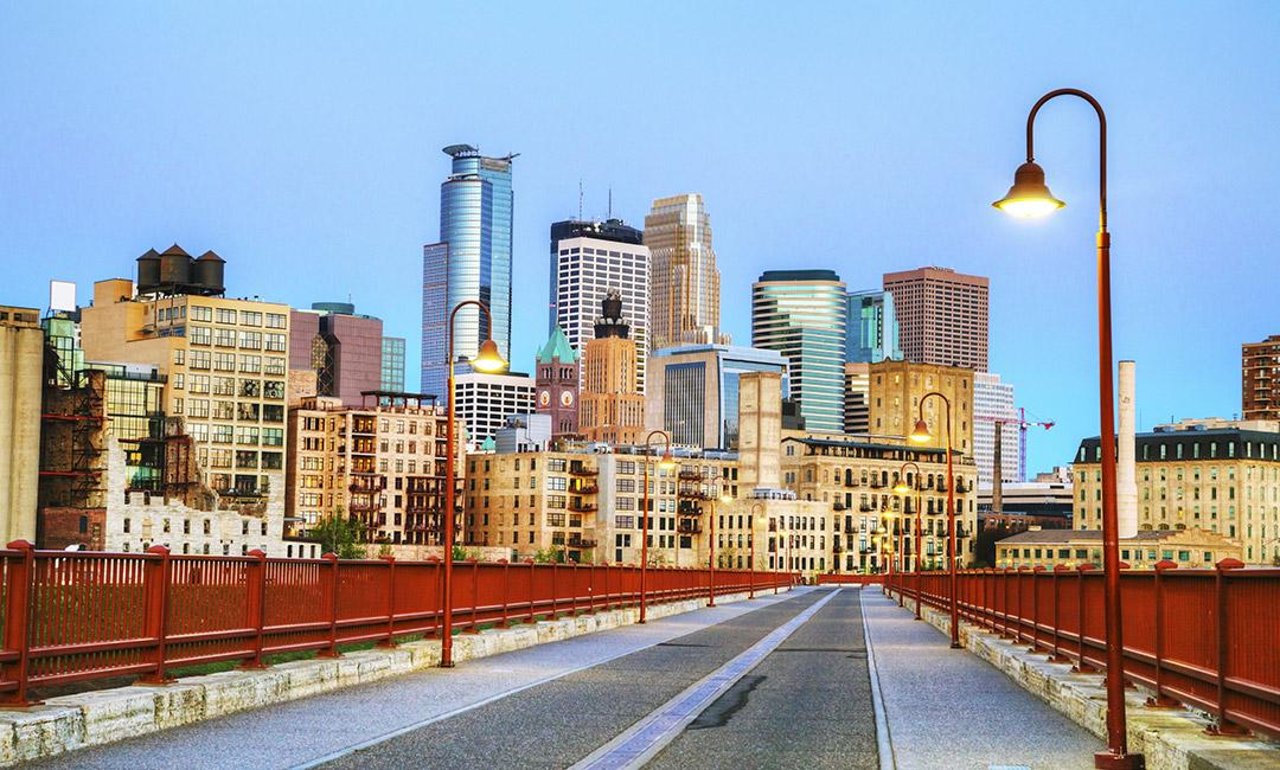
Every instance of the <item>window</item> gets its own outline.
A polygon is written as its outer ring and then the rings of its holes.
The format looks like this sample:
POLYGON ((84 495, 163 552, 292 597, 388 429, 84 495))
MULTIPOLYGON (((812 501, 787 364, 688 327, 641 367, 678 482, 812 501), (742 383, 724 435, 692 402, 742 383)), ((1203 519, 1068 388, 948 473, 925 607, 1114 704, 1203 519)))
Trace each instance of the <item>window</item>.
POLYGON ((281 329, 286 328, 286 316, 282 314, 270 313, 265 314, 266 327, 269 328, 281 329))
POLYGON ((286 335, 277 333, 268 333, 265 335, 266 345, 266 350, 272 352, 286 352, 286 335))
POLYGON ((237 315, 235 309, 219 308, 216 311, 216 321, 220 324, 229 324, 234 325, 237 321, 237 315))
POLYGON ((197 321, 211 322, 213 319, 212 308, 208 306, 198 305, 191 305, 189 314, 190 320, 197 321))
POLYGON ((262 313, 255 311, 240 311, 240 324, 246 326, 262 326, 262 313))
POLYGON ((262 346, 262 333, 254 331, 241 331, 239 335, 239 347, 243 349, 248 349, 259 350, 262 346))
POLYGON ((198 345, 207 346, 212 344, 212 330, 210 327, 196 326, 192 325, 189 329, 188 337, 191 345, 198 345))

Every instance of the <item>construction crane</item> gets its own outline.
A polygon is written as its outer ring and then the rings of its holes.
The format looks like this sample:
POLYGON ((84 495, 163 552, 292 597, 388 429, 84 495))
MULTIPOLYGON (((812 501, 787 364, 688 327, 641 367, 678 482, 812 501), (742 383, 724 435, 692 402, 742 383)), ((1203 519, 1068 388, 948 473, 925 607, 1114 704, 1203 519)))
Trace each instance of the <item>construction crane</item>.
POLYGON ((994 449, 992 475, 992 514, 998 516, 1003 512, 1002 487, 1002 431, 1004 424, 1017 425, 1020 431, 1019 450, 1019 468, 1025 469, 1026 459, 1027 431, 1029 427, 1034 426, 1050 429, 1055 425, 1055 421, 1027 421, 1025 408, 1019 407, 1017 418, 993 418, 994 428, 994 449))

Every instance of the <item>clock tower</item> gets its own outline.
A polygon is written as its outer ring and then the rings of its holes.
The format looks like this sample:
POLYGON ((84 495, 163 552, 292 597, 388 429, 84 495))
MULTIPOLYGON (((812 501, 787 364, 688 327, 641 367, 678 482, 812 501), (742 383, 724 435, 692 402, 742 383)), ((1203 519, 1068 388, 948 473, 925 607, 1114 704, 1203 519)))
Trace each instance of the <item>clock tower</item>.
POLYGON ((536 356, 536 371, 535 408, 537 412, 552 416, 552 436, 578 435, 579 417, 578 401, 579 391, 579 358, 562 329, 557 326, 550 338, 536 356))

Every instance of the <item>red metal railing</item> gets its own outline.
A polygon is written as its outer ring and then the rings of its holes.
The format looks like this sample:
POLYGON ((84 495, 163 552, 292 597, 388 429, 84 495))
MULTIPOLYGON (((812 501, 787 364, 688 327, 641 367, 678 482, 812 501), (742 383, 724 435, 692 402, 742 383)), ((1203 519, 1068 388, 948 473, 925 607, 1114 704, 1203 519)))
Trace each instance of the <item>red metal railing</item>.
MULTIPOLYGON (((1120 573, 1125 679, 1152 692, 1147 705, 1154 708, 1181 704, 1208 712, 1216 721, 1211 731, 1225 733, 1250 730, 1280 738, 1280 569, 1246 568, 1239 561, 1227 559, 1212 569, 1179 570, 1172 561, 1160 561, 1154 570, 1125 570, 1120 573)), ((1002 636, 1032 646, 1083 671, 1105 670, 1106 658, 1103 573, 1087 564, 1073 570, 1065 567, 961 571, 958 581, 959 612, 961 617, 1002 636)), ((942 610, 951 606, 946 572, 893 575, 886 586, 942 610)))
MULTIPOLYGON (((161 546, 142 554, 37 551, 21 540, 0 551, 0 706, 29 704, 28 688, 136 674, 149 682, 166 682, 170 668, 232 660, 246 667, 262 667, 264 655, 307 650, 335 656, 341 643, 368 641, 388 646, 405 635, 439 636, 442 632, 442 567, 436 562, 398 562, 391 558, 342 562, 331 555, 315 560, 266 558, 259 550, 242 557, 173 555, 161 546)), ((454 631, 533 620, 540 616, 585 613, 634 605, 640 601, 638 566, 464 562, 454 565, 454 631)), ((700 569, 650 568, 645 594, 649 604, 708 596, 711 572, 700 569)), ((714 592, 718 595, 792 585, 793 574, 716 569, 714 592)))

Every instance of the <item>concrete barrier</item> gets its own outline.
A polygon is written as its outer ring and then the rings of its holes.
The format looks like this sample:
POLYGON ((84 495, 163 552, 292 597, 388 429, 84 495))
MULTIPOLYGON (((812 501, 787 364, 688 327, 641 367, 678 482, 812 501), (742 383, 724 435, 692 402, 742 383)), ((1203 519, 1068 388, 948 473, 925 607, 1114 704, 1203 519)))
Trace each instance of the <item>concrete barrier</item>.
MULTIPOLYGON (((346 653, 337 658, 321 658, 283 663, 258 670, 237 670, 183 678, 167 685, 139 685, 49 698, 45 703, 24 710, 0 711, 0 767, 38 759, 351 686, 434 667, 440 662, 440 640, 409 641, 396 647, 346 653)), ((629 625, 638 621, 638 608, 630 607, 454 636, 453 654, 456 663, 629 625)), ((648 605, 647 618, 654 620, 706 607, 706 598, 648 605)), ((747 592, 717 597, 717 605, 747 599, 747 592)))
MULTIPOLYGON (((1280 744, 1253 737, 1210 735, 1205 730, 1213 723, 1207 715, 1189 708, 1152 708, 1145 706, 1148 694, 1135 687, 1126 693, 1129 751, 1143 754, 1147 770, 1260 770, 1264 768, 1280 768, 1280 744)), ((1031 649, 1027 642, 1016 643, 961 620, 960 641, 966 649, 1002 671, 1021 686, 1102 740, 1106 740, 1106 693, 1102 675, 1073 672, 1070 664, 1049 662, 1047 653, 1031 649)), ((950 634, 950 617, 948 612, 925 605, 922 609, 922 617, 945 634, 950 634)), ((913 601, 908 596, 905 610, 914 611, 913 601)))

